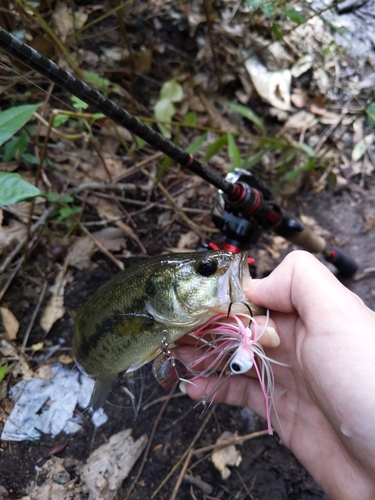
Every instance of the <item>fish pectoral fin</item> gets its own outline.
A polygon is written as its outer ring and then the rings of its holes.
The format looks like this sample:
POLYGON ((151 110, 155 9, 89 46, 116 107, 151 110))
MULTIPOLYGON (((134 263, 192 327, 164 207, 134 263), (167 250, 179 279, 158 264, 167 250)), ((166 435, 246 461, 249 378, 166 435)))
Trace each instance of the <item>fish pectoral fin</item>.
POLYGON ((95 382, 94 388, 91 397, 89 407, 90 411, 94 412, 103 406, 107 399, 108 393, 110 392, 112 384, 114 377, 98 377, 95 382))
POLYGON ((161 347, 158 347, 154 349, 145 354, 142 358, 139 359, 130 366, 126 371, 126 373, 130 373, 140 368, 144 365, 156 358, 156 357, 162 353, 162 351, 161 347))

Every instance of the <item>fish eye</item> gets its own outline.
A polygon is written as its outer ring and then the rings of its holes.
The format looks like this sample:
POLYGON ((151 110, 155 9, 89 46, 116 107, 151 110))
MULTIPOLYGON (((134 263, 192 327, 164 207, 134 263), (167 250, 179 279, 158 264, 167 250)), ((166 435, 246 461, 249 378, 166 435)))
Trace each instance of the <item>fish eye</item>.
POLYGON ((218 264, 216 260, 210 259, 208 260, 202 260, 198 265, 196 270, 198 274, 199 274, 204 277, 209 277, 213 275, 216 271, 218 267, 218 264))

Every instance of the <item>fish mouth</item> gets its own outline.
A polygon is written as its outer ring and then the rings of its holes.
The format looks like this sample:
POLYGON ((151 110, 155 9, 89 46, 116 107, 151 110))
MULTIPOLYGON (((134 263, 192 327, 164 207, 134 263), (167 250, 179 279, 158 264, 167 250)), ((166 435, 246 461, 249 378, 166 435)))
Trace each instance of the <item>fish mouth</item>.
POLYGON ((239 302, 243 302, 247 300, 243 290, 249 288, 251 280, 248 263, 248 256, 247 252, 242 252, 238 254, 235 254, 232 266, 232 271, 229 282, 230 288, 230 298, 232 303, 239 302))

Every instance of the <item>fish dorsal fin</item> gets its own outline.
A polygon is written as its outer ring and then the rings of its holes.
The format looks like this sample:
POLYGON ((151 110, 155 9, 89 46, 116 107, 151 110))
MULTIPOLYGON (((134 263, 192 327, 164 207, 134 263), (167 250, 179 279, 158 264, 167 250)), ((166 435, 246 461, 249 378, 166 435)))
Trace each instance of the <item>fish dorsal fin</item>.
POLYGON ((89 407, 92 412, 96 411, 103 406, 107 399, 108 393, 110 392, 112 384, 114 377, 97 377, 94 387, 93 392, 91 396, 89 407))
POLYGON ((143 357, 139 359, 130 366, 126 371, 126 373, 130 373, 140 368, 144 365, 156 358, 157 356, 161 354, 162 350, 161 347, 158 347, 146 353, 143 357))

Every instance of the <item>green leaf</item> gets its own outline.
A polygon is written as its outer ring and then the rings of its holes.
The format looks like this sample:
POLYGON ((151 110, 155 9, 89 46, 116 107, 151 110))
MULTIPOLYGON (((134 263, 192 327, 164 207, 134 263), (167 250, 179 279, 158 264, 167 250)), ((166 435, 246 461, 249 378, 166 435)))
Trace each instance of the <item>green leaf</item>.
POLYGON ((103 92, 107 91, 111 83, 108 79, 98 76, 95 72, 85 71, 84 73, 84 77, 87 82, 102 92, 103 92))
POLYGON ((89 105, 80 99, 75 96, 71 96, 71 100, 74 108, 79 112, 83 111, 81 110, 86 110, 89 106, 89 105))
POLYGON ((188 146, 185 150, 187 152, 191 154, 195 154, 200 149, 207 138, 207 132, 200 136, 188 146))
POLYGON ((22 127, 29 121, 33 114, 38 108, 40 104, 34 105, 25 105, 13 107, 6 110, 0 113, 0 146, 9 139, 22 127))
POLYGON ((290 182, 295 182, 301 174, 308 172, 314 169, 315 167, 315 162, 314 160, 310 158, 304 166, 294 170, 288 172, 283 176, 283 180, 290 182))
POLYGON ((273 16, 275 9, 275 4, 271 2, 265 2, 261 5, 261 9, 263 13, 267 18, 271 18, 273 16))
POLYGON ((7 205, 11 205, 21 201, 32 199, 41 196, 45 195, 37 188, 23 179, 20 175, 16 173, 0 172, 0 207, 7 205))
POLYGON ((92 118, 93 121, 100 119, 106 118, 104 117, 106 116, 102 113, 95 113, 92 118))
POLYGON ((135 148, 133 149, 139 150, 143 149, 143 147, 147 144, 145 140, 142 139, 137 136, 135 136, 135 148))
POLYGON ((228 149, 228 154, 232 161, 231 167, 227 169, 229 171, 233 170, 235 168, 239 168, 241 164, 241 162, 240 153, 234 138, 232 134, 231 133, 227 133, 228 149))
POLYGON ((155 117, 159 120, 163 121, 170 122, 176 111, 176 109, 174 105, 170 100, 163 98, 158 101, 155 105, 154 110, 155 117))
POLYGON ((58 203, 62 200, 60 200, 60 196, 56 193, 54 192, 52 192, 47 195, 48 202, 49 200, 52 203, 58 203))
POLYGON ((307 144, 302 142, 303 143, 298 143, 301 149, 306 153, 308 157, 312 158, 315 157, 315 154, 313 149, 307 144))
POLYGON ((232 103, 228 102, 228 106, 234 111, 240 114, 252 122, 264 133, 266 132, 265 127, 262 121, 251 109, 240 104, 232 103))
POLYGON ((213 156, 218 153, 227 142, 227 135, 223 134, 209 146, 206 153, 204 157, 204 161, 208 161, 213 156))
MULTIPOLYGON (((158 169, 156 177, 156 181, 159 182, 162 178, 164 174, 164 173, 167 169, 173 162, 172 158, 166 156, 158 169)), ((177 133, 173 139, 173 144, 178 144, 179 140, 179 134, 177 133)))
POLYGON ((52 127, 58 127, 62 124, 66 122, 70 117, 67 115, 61 113, 55 116, 54 116, 52 125, 54 126, 52 127))
POLYGON ((368 146, 372 144, 373 143, 375 138, 375 134, 373 133, 368 135, 358 142, 354 147, 352 153, 352 160, 356 162, 357 161, 362 158, 366 152, 368 146))
MULTIPOLYGON (((169 100, 164 98, 159 100, 155 105, 154 110, 155 117, 159 120, 163 121, 170 122, 176 111, 174 104, 169 100)), ((170 127, 166 126, 163 124, 159 123, 158 126, 163 136, 167 138, 171 138, 171 132, 170 127)))
POLYGON ((8 163, 14 159, 19 159, 25 152, 27 148, 28 142, 28 136, 26 132, 22 131, 19 137, 8 141, 4 146, 3 161, 8 163))
POLYGON ((291 8, 285 10, 284 13, 291 21, 297 24, 301 24, 307 22, 307 19, 305 15, 301 12, 295 9, 291 8))
POLYGON ((366 109, 366 115, 367 113, 366 121, 367 125, 373 128, 374 126, 375 128, 375 104, 373 101, 366 109))
POLYGON ((276 40, 281 40, 283 39, 283 35, 280 29, 278 24, 276 23, 272 23, 272 30, 276 40))
POLYGON ((180 102, 183 98, 184 95, 183 90, 181 85, 173 79, 168 81, 163 84, 160 93, 160 99, 165 99, 171 102, 180 102))
MULTIPOLYGON (((286 170, 286 167, 288 163, 289 163, 296 157, 297 153, 295 150, 289 151, 290 150, 285 150, 282 154, 281 160, 273 164, 270 170, 279 170, 279 174, 286 170)), ((309 159, 308 162, 310 161, 309 159)), ((301 167, 304 168, 306 167, 301 167)))
POLYGON ((298 179, 301 174, 305 172, 305 168, 303 167, 300 168, 289 172, 288 172, 283 176, 283 180, 290 182, 294 182, 298 179))
POLYGON ((241 168, 246 169, 250 169, 259 162, 262 158, 269 150, 269 148, 264 148, 254 155, 245 159, 242 163, 241 168))
POLYGON ((263 4, 264 0, 246 0, 245 3, 246 5, 255 9, 259 8, 263 4))
POLYGON ((4 365, 0 366, 0 382, 4 379, 8 365, 6 362, 4 365))
POLYGON ((197 116, 195 112, 189 112, 186 116, 183 123, 185 125, 193 126, 196 125, 197 120, 197 116))
MULTIPOLYGON (((26 152, 22 155, 22 159, 27 162, 33 165, 39 165, 40 163, 40 159, 34 155, 31 154, 26 152)), ((51 164, 50 160, 47 158, 46 157, 43 161, 43 166, 50 166, 51 164)))

